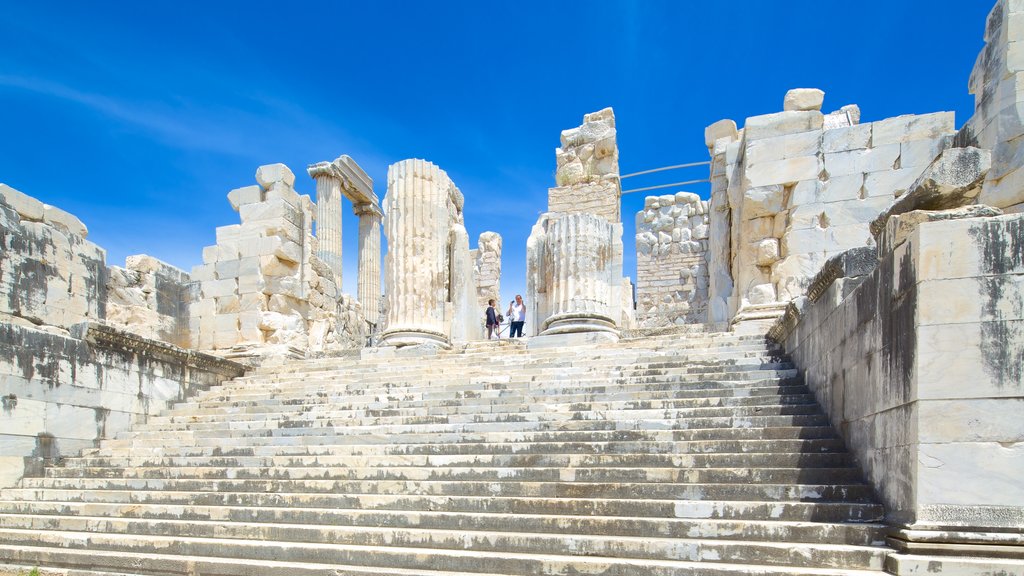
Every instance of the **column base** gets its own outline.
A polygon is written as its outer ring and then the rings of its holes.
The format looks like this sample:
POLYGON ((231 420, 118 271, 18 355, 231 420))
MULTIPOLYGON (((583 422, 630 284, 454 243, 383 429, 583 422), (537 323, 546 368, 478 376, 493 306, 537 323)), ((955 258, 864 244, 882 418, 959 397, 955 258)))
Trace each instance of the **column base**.
POLYGON ((599 332, 614 335, 615 340, 618 340, 619 332, 614 321, 610 317, 598 314, 571 313, 552 316, 544 322, 544 329, 539 336, 545 336, 563 334, 599 332))
POLYGON ((399 347, 429 344, 449 349, 450 345, 447 336, 439 332, 425 331, 410 329, 399 329, 397 330, 385 330, 380 339, 379 346, 390 346, 399 347))

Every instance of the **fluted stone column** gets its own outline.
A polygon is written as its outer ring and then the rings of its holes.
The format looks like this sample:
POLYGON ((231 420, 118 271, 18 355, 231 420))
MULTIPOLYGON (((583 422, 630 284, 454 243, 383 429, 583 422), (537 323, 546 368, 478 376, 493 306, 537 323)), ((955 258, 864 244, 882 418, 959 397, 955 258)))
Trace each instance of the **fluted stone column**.
POLYGON ((615 292, 612 288, 620 282, 621 273, 615 274, 616 239, 621 238, 621 224, 614 224, 602 217, 585 213, 573 213, 550 220, 544 238, 543 254, 549 315, 542 323, 543 335, 579 332, 608 332, 617 334, 615 292))
POLYGON ((332 271, 336 278, 336 283, 340 290, 342 283, 342 214, 341 209, 342 183, 329 163, 323 162, 309 166, 307 173, 316 180, 317 228, 317 237, 319 246, 317 255, 332 271))
POLYGON ((387 315, 381 341, 386 345, 402 345, 431 343, 448 344, 445 316, 449 275, 448 244, 451 221, 450 193, 453 186, 446 173, 433 164, 423 160, 406 160, 389 166, 387 193, 384 200, 384 232, 388 241, 388 255, 386 259, 387 295, 387 315))
POLYGON ((382 213, 378 207, 369 203, 362 203, 354 207, 355 214, 359 217, 358 260, 358 285, 357 296, 363 308, 365 318, 376 325, 380 320, 381 282, 381 225, 382 213))

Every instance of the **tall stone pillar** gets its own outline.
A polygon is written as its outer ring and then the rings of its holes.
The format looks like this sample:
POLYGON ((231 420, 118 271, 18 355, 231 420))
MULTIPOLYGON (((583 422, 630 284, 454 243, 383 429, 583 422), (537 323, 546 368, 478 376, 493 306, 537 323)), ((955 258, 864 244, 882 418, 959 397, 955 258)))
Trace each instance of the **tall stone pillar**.
POLYGON ((355 213, 359 218, 358 257, 358 287, 357 296, 363 308, 366 319, 374 324, 378 324, 380 320, 381 286, 381 225, 382 213, 378 207, 369 203, 361 203, 354 207, 355 213))
POLYGON ((308 167, 307 172, 316 181, 317 229, 316 236, 318 240, 319 247, 317 255, 331 270, 335 276, 335 283, 340 288, 342 284, 342 215, 341 208, 342 184, 331 164, 326 162, 321 162, 308 167))
POLYGON ((544 268, 547 272, 547 295, 550 311, 542 326, 542 335, 581 332, 608 332, 617 336, 616 321, 617 303, 614 299, 621 275, 615 271, 617 242, 621 245, 621 224, 613 223, 602 217, 585 213, 572 213, 549 221, 545 238, 546 246, 543 252, 544 268))
POLYGON ((430 162, 416 159, 401 161, 389 167, 387 193, 384 200, 384 231, 388 241, 388 255, 386 259, 387 291, 387 315, 382 337, 383 344, 398 346, 429 343, 449 344, 445 319, 449 274, 449 254, 448 245, 452 214, 450 199, 454 186, 445 172, 430 162))

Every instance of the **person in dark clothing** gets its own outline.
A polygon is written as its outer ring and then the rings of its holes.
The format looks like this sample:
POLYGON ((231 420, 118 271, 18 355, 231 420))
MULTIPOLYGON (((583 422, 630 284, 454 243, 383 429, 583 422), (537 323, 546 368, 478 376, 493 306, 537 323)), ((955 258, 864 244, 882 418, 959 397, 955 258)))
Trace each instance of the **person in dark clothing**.
MULTIPOLYGON (((491 298, 488 302, 488 307, 486 310, 486 316, 487 338, 488 340, 492 339, 492 334, 496 331, 500 324, 495 307, 495 300, 491 298)), ((500 339, 500 330, 497 334, 497 338, 500 339)))

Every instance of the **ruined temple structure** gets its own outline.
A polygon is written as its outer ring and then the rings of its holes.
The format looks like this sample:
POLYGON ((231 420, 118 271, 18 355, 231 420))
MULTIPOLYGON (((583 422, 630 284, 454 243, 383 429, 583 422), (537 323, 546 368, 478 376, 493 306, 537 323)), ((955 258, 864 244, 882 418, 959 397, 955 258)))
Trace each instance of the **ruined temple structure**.
POLYGON ((490 297, 500 301, 502 237, 485 231, 471 250, 462 193, 443 169, 425 160, 404 160, 390 166, 382 203, 370 179, 349 156, 310 165, 303 183, 282 163, 258 167, 254 184, 227 193, 241 222, 220 227, 188 274, 143 254, 111 267, 79 218, 0 183, 0 576, 39 572, 78 576, 601 575, 710 576, 1024 575, 1024 122, 1023 3, 998 0, 985 25, 985 47, 969 80, 976 112, 960 126, 949 112, 864 121, 853 104, 825 113, 823 91, 797 88, 782 96, 782 112, 711 123, 703 133, 711 158, 709 199, 682 191, 647 198, 636 218, 637 299, 624 272, 616 122, 611 108, 585 115, 581 126, 562 132, 547 208, 531 231, 527 247, 527 335, 520 340, 484 341, 480 310, 490 297), (358 295, 341 292, 343 201, 359 216, 358 295), (315 185, 316 200, 299 192, 315 185))

